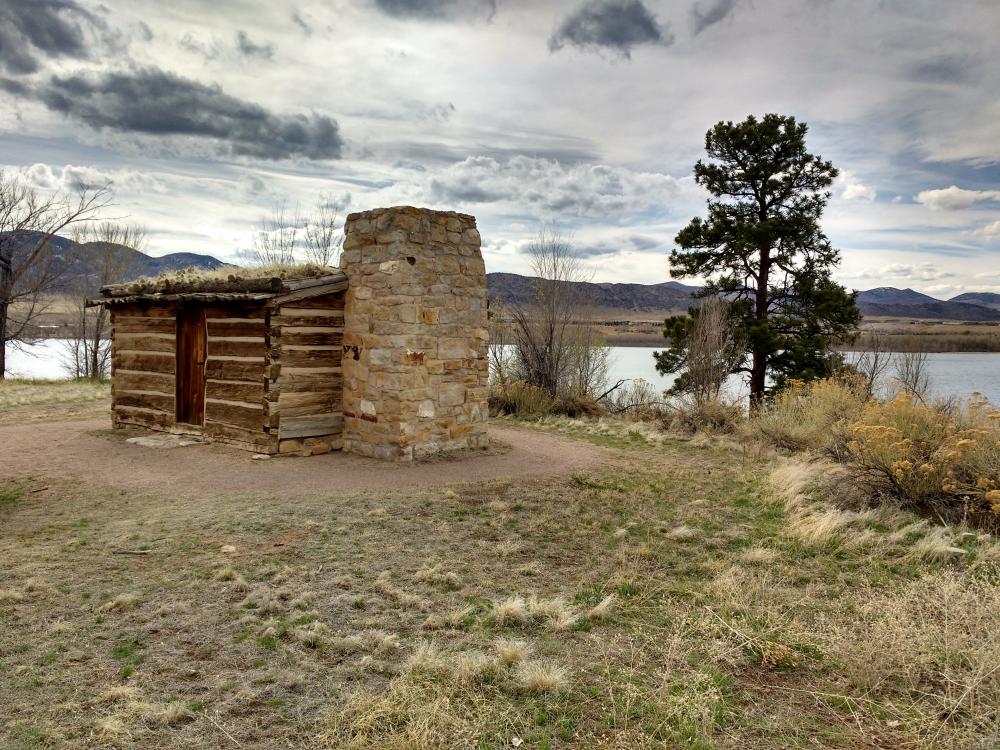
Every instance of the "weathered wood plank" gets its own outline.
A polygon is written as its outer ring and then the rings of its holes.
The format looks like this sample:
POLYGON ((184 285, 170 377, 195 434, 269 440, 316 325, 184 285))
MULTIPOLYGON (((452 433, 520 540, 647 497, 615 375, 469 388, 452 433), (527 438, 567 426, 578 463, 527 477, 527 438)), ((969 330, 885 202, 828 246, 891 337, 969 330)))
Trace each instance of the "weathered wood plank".
POLYGON ((267 311, 263 304, 250 305, 235 303, 230 305, 206 306, 204 308, 207 320, 215 318, 244 318, 261 319, 266 316, 267 311))
POLYGON ((245 402, 249 404, 260 404, 264 397, 263 381, 254 382, 236 381, 223 381, 208 379, 206 386, 207 397, 211 399, 245 402))
POLYGON ((222 401, 214 399, 206 399, 206 420, 209 420, 252 430, 262 429, 264 417, 262 404, 250 404, 222 401))
POLYGON ((271 316, 271 330, 277 329, 298 328, 327 328, 341 330, 344 326, 344 315, 342 311, 330 311, 331 315, 318 315, 314 316, 300 315, 289 315, 271 316))
POLYGON ((313 402, 296 405, 292 405, 279 398, 277 408, 283 420, 292 417, 318 417, 342 414, 342 400, 339 394, 335 398, 330 397, 313 402))
POLYGON ((140 317, 175 318, 176 314, 176 305, 171 305, 139 304, 112 308, 112 322, 116 321, 119 316, 128 317, 140 317))
POLYGON ((285 302, 281 303, 279 308, 282 314, 299 314, 294 312, 289 313, 288 310, 303 309, 317 309, 342 310, 345 308, 346 296, 345 290, 331 294, 303 299, 294 300, 286 298, 285 302))
POLYGON ((341 367, 343 352, 341 346, 334 349, 303 349, 299 350, 289 349, 283 346, 278 349, 272 348, 272 358, 280 361, 282 368, 289 367, 307 367, 311 368, 322 367, 341 367))
POLYGON ((116 349, 113 355, 113 364, 116 372, 123 369, 141 371, 174 374, 176 366, 174 353, 157 353, 122 351, 116 349))
MULTIPOLYGON (((282 348, 289 346, 342 346, 343 338, 343 331, 330 329, 322 332, 300 332, 293 329, 279 329, 280 344, 282 348)), ((272 337, 275 331, 272 327, 272 337)))
POLYGON ((243 442, 258 447, 277 446, 277 435, 270 435, 260 430, 237 427, 212 420, 206 418, 203 433, 208 436, 243 442))
POLYGON ((120 369, 116 371, 112 386, 115 391, 126 391, 131 390, 160 392, 168 395, 174 393, 176 385, 174 374, 151 372, 145 372, 120 369))
POLYGON ((116 405, 114 409, 115 421, 121 424, 132 424, 140 426, 159 428, 168 428, 175 424, 174 414, 153 410, 116 405))
POLYGON ((136 407, 160 411, 170 414, 174 414, 174 396, 162 393, 141 391, 127 391, 115 389, 115 407, 136 407))
POLYGON ((263 336, 259 338, 250 340, 235 340, 214 338, 210 336, 208 340, 208 354, 212 357, 234 356, 239 357, 251 357, 260 356, 263 362, 266 351, 263 336))
POLYGON ((115 334, 146 334, 151 333, 176 334, 176 323, 174 317, 154 317, 122 316, 115 316, 113 327, 115 334))
POLYGON ((343 386, 343 376, 339 373, 323 373, 312 375, 306 375, 282 374, 274 388, 281 393, 295 394, 300 393, 323 393, 332 392, 341 393, 343 386))
POLYGON ((286 419, 283 415, 279 428, 279 439, 284 439, 296 437, 307 437, 341 433, 343 424, 343 418, 341 414, 330 415, 301 417, 286 419))
POLYGON ((263 360, 257 362, 217 359, 210 357, 206 364, 206 377, 218 380, 235 380, 253 382, 262 382, 265 366, 263 360))
POLYGON ((175 335, 156 334, 122 333, 116 332, 115 337, 116 348, 120 351, 153 352, 174 352, 176 347, 176 339, 175 335))
POLYGON ((208 337, 256 337, 263 338, 265 331, 264 322, 260 319, 208 319, 208 337))

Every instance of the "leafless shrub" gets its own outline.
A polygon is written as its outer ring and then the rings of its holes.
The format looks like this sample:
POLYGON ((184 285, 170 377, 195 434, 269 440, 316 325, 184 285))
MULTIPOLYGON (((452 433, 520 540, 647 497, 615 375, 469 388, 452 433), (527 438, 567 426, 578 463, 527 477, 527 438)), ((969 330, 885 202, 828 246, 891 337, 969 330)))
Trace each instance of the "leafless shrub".
POLYGON ((734 333, 728 305, 724 300, 709 299, 699 309, 688 336, 686 359, 686 370, 690 391, 698 404, 718 400, 722 386, 734 367, 744 358, 745 344, 734 333))
POLYGON ((253 237, 252 246, 246 258, 255 266, 286 266, 295 264, 295 253, 304 222, 296 208, 290 212, 285 203, 279 203, 273 206, 271 216, 262 220, 253 237))
POLYGON ((896 370, 895 381, 900 392, 910 395, 923 403, 929 393, 931 384, 928 369, 928 355, 926 351, 908 351, 895 354, 894 361, 896 370))
POLYGON ((878 392, 891 365, 893 359, 888 340, 884 334, 875 331, 864 337, 864 348, 859 351, 857 358, 853 364, 853 368, 859 376, 861 387, 867 399, 874 397, 878 392))
POLYGON ((339 220, 338 213, 339 204, 330 196, 321 196, 312 214, 306 218, 303 230, 304 249, 307 261, 322 266, 337 266, 343 241, 342 224, 339 220))

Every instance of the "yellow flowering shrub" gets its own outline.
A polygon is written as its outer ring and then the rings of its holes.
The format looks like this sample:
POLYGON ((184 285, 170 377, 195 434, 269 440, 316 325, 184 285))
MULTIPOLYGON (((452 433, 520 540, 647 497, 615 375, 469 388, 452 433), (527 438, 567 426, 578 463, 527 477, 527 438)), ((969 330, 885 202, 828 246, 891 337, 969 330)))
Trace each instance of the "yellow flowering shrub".
POLYGON ((864 387, 855 379, 840 377, 807 382, 792 381, 774 396, 772 400, 755 414, 748 425, 750 432, 779 447, 791 450, 819 450, 841 455, 849 436, 849 425, 861 415, 864 405, 864 387))
POLYGON ((902 394, 890 402, 870 401, 851 427, 847 447, 850 459, 886 483, 898 497, 917 506, 928 507, 951 514, 960 513, 991 525, 1000 523, 1000 414, 983 399, 973 399, 958 407, 925 404, 910 396, 902 394))

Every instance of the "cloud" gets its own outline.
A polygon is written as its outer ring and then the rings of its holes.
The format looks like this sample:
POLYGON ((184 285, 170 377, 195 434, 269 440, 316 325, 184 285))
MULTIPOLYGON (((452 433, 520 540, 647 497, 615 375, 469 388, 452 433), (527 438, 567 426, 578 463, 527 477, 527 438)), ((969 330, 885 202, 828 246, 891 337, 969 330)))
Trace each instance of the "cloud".
POLYGON ((610 239, 606 239, 586 244, 579 244, 571 243, 571 253, 574 257, 587 258, 615 255, 625 252, 650 252, 664 248, 664 243, 652 237, 641 235, 631 235, 610 239))
POLYGON ((311 36, 313 32, 312 26, 302 11, 298 10, 294 10, 291 15, 291 19, 294 24, 301 29, 306 36, 311 36))
POLYGON ((1000 220, 989 223, 975 232, 976 236, 981 236, 989 238, 1000 238, 1000 220))
POLYGON ((282 115, 273 113, 261 106, 226 94, 218 85, 207 85, 155 68, 143 68, 124 72, 105 72, 95 76, 75 75, 64 77, 55 76, 32 91, 32 95, 52 111, 62 113, 93 128, 163 137, 207 140, 216 143, 218 153, 274 160, 295 157, 311 159, 334 159, 340 157, 343 143, 336 120, 324 115, 282 115))
POLYGON ((503 161, 487 156, 470 157, 441 171, 430 180, 429 193, 432 198, 442 203, 485 204, 509 202, 536 215, 569 214, 584 217, 606 218, 611 214, 638 214, 653 208, 661 208, 681 193, 681 186, 673 176, 660 173, 637 172, 621 167, 579 164, 567 167, 557 161, 520 155, 503 161))
POLYGON ((1000 191, 966 190, 953 185, 947 188, 927 190, 919 192, 914 198, 916 202, 935 210, 961 210, 970 208, 979 203, 987 201, 1000 201, 1000 191))
POLYGON ((582 49, 608 49, 629 60, 633 47, 641 45, 656 45, 667 46, 673 43, 674 38, 668 26, 661 26, 654 16, 641 0, 589 0, 564 19, 549 39, 549 49, 554 52, 569 44, 582 49))
POLYGON ((858 180, 850 171, 844 170, 839 175, 834 184, 834 192, 841 198, 848 201, 857 200, 861 200, 870 202, 875 200, 877 194, 874 189, 858 180))
POLYGON ((244 57, 249 58, 255 58, 265 60, 269 60, 273 57, 274 49, 271 44, 259 44, 252 41, 247 33, 240 29, 237 33, 237 39, 236 44, 238 52, 244 57))
POLYGON ((483 18, 491 19, 496 11, 496 0, 374 0, 375 6, 383 13, 398 18, 434 21, 483 18))
POLYGON ((909 72, 911 78, 920 82, 951 84, 962 83, 968 80, 972 72, 976 62, 974 58, 966 54, 948 54, 937 56, 914 65, 909 72))
POLYGON ((880 278, 891 277, 923 282, 932 281, 955 277, 955 273, 940 270, 934 263, 908 264, 895 263, 882 266, 872 278, 880 278))
POLYGON ((696 36, 708 28, 721 22, 733 12, 739 0, 714 0, 710 2, 698 2, 691 9, 692 25, 696 36))
POLYGON ((124 192, 148 194, 153 193, 167 193, 167 188, 160 179, 145 172, 125 169, 113 170, 102 170, 94 167, 81 165, 66 165, 58 169, 43 163, 36 163, 28 167, 20 168, 19 172, 31 186, 45 190, 54 191, 66 190, 74 192, 87 189, 111 187, 118 192, 124 192))
POLYGON ((92 59, 97 51, 121 46, 121 36, 109 30, 104 19, 74 0, 4 0, 0 5, 0 68, 15 74, 27 74, 37 72, 42 66, 41 58, 53 58, 92 59))
POLYGON ((202 41, 189 32, 179 40, 179 45, 188 52, 202 56, 207 61, 215 60, 221 57, 225 51, 223 45, 219 40, 214 38, 207 42, 202 41))

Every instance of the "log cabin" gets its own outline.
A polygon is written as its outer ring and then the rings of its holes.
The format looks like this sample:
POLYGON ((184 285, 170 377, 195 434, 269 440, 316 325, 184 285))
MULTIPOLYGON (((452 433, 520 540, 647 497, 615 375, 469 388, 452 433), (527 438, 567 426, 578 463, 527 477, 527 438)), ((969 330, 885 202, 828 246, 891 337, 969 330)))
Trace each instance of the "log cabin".
POLYGON ((347 276, 340 271, 301 280, 267 277, 220 281, 216 290, 183 291, 184 284, 173 283, 174 291, 134 292, 131 284, 103 287, 100 302, 110 310, 112 327, 112 416, 115 427, 131 425, 184 434, 197 434, 262 453, 295 452, 328 452, 342 447, 343 409, 342 347, 347 276))
POLYGON ((269 276, 243 269, 224 277, 186 273, 105 287, 91 304, 107 306, 112 320, 112 420, 115 427, 133 426, 184 434, 196 434, 258 452, 314 455, 339 450, 401 462, 446 450, 487 447, 488 343, 485 270, 474 216, 403 206, 349 214, 339 268, 288 268, 269 276))

